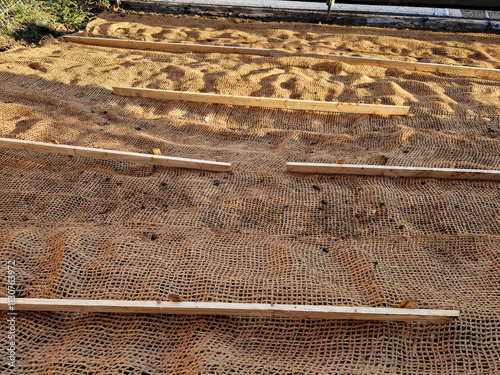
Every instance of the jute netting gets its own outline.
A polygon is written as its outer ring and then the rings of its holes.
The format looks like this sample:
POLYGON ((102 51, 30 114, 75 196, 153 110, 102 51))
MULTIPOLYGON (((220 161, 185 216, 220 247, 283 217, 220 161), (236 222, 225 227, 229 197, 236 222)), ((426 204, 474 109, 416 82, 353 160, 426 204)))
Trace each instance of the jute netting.
MULTIPOLYGON (((404 323, 250 317, 19 312, 16 319, 18 339, 16 368, 11 370, 2 359, 2 373, 31 374, 405 374, 495 374, 500 372, 500 183, 494 182, 285 173, 285 162, 344 162, 355 164, 500 169, 500 81, 335 63, 321 59, 321 54, 332 53, 438 63, 500 68, 500 36, 492 34, 472 34, 296 24, 248 22, 171 16, 102 14, 87 27, 88 35, 162 41, 273 48, 271 57, 190 53, 182 54, 85 46, 48 39, 40 47, 11 50, 0 54, 0 137, 4 137, 151 154, 154 147, 169 156, 232 162, 233 172, 218 173, 0 149, 0 243, 2 291, 7 287, 7 261, 16 260, 16 297, 153 300, 167 300, 172 292, 189 301, 240 302, 395 307, 405 298, 417 298, 419 308, 461 310, 460 318, 448 324, 404 323), (277 110, 114 96, 113 85, 200 92, 312 100, 410 105, 410 116, 396 117, 277 110)), ((1 313, 2 326, 7 327, 7 317, 1 313)))

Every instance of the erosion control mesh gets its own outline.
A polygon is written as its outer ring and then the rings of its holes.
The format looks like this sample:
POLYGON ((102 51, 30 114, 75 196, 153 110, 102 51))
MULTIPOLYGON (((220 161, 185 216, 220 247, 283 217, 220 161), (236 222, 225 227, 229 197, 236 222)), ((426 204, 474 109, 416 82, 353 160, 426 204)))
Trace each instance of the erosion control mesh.
MULTIPOLYGON (((274 49, 271 57, 187 53, 150 52, 78 45, 47 38, 39 48, 21 48, 0 54, 0 137, 148 153, 159 147, 163 155, 233 162, 231 173, 213 173, 0 149, 0 243, 3 291, 7 280, 6 262, 15 260, 17 297, 154 300, 165 300, 174 292, 188 301, 244 302, 393 307, 406 298, 417 298, 419 308, 461 310, 460 318, 448 324, 337 321, 243 317, 20 312, 16 319, 17 340, 16 367, 12 370, 3 358, 0 369, 18 374, 382 374, 492 374, 500 372, 500 186, 499 182, 293 174, 285 172, 285 162, 344 162, 358 164, 500 169, 500 81, 341 64, 321 60, 320 54, 332 53, 500 68, 499 35, 455 34, 384 29, 247 22, 181 17, 101 14, 88 28, 89 35, 166 41, 249 46, 274 49), (397 117, 289 111, 114 96, 112 85, 284 98, 372 103, 379 97, 384 104, 409 105, 411 116, 397 117)), ((2 313, 2 325, 7 329, 7 316, 2 313)))

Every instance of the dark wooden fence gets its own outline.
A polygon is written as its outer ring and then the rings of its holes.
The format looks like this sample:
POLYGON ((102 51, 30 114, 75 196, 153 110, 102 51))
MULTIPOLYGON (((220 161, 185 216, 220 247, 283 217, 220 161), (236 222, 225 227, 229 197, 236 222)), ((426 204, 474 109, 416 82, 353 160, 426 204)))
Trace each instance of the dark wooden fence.
MULTIPOLYGON (((500 0, 337 0, 334 2, 341 4, 349 4, 384 5, 403 6, 426 7, 455 8, 470 9, 495 10, 500 11, 500 0)), ((301 0, 299 1, 316 2, 324 2, 320 0, 301 0)))

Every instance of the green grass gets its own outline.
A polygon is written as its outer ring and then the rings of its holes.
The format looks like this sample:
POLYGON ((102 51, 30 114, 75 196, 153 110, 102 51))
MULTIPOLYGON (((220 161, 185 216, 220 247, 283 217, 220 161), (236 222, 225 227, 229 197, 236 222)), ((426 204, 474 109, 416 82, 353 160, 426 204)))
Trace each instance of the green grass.
POLYGON ((90 18, 95 14, 100 12, 111 5, 112 0, 50 0, 42 1, 31 0, 16 4, 4 21, 0 23, 0 35, 7 38, 12 37, 19 40, 23 40, 29 43, 36 43, 44 36, 48 34, 57 35, 76 31, 85 27, 90 18))

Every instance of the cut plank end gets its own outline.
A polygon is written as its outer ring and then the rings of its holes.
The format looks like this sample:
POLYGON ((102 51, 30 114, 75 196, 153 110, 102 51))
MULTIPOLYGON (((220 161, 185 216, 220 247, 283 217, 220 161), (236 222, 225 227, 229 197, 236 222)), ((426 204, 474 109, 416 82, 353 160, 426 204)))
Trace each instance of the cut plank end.
MULTIPOLYGON (((409 321, 443 323, 449 322, 459 316, 459 311, 453 310, 436 310, 360 307, 308 305, 263 304, 255 303, 228 303, 206 302, 182 302, 175 298, 170 301, 136 301, 102 300, 45 299, 19 298, 15 300, 15 309, 21 311, 42 311, 85 312, 150 314, 174 314, 244 316, 284 317, 312 319, 335 319, 358 320, 391 321, 409 321)), ((0 309, 8 310, 10 302, 8 298, 0 298, 0 309)))

